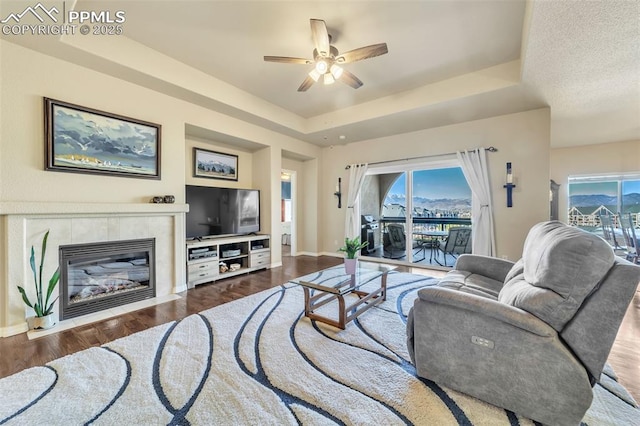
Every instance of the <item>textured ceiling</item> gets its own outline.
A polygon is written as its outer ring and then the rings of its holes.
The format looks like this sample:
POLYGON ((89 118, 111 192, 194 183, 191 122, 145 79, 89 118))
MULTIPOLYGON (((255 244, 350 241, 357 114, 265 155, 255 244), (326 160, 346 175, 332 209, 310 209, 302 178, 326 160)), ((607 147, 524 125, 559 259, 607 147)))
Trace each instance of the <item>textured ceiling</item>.
POLYGON ((552 126, 551 133, 552 140, 559 145, 574 145, 640 139, 640 1, 588 1, 587 2, 557 1, 534 2, 531 17, 531 34, 524 53, 523 81, 539 94, 551 107, 552 126))
MULTIPOLYGON (((640 2, 623 0, 565 1, 486 0, 372 1, 120 1, 78 0, 74 7, 79 10, 125 10, 124 36, 115 37, 11 38, 4 39, 104 72, 280 133, 323 146, 347 143, 549 106, 551 111, 551 144, 556 147, 640 139, 640 2), (263 55, 310 57, 313 47, 308 19, 325 19, 334 46, 342 51, 386 41, 390 53, 344 66, 365 82, 357 91, 341 83, 328 86, 316 83, 308 92, 296 92, 310 66, 263 62, 263 55)), ((220 129, 189 128, 196 137, 235 142, 249 149, 258 142, 239 138, 220 129)), ((4 0, 0 6, 2 16, 19 5, 4 0)))

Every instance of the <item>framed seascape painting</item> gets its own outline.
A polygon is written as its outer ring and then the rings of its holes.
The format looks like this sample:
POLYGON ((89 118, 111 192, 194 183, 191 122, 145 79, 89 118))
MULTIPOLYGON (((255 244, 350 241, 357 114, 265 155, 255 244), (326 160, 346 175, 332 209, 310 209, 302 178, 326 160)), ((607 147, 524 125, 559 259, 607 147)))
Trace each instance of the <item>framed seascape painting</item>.
POLYGON ((45 114, 45 130, 46 150, 45 166, 46 170, 155 179, 160 179, 160 157, 161 125, 151 123, 101 111, 47 98, 44 98, 45 114))
POLYGON ((221 153, 198 148, 194 148, 193 154, 194 162, 194 177, 200 177, 238 181, 238 155, 221 153))

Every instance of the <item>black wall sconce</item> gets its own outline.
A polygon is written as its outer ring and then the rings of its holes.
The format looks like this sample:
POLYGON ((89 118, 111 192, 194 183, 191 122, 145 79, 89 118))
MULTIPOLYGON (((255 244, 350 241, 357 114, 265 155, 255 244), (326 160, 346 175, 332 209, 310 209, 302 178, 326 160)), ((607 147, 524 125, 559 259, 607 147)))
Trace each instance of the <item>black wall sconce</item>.
POLYGON ((341 199, 342 195, 341 188, 341 178, 338 178, 338 182, 336 186, 336 190, 334 193, 338 200, 338 208, 341 208, 341 199))
POLYGON ((507 196, 507 207, 512 207, 513 205, 512 194, 513 188, 517 187, 513 183, 512 164, 513 163, 509 162, 506 165, 507 172, 506 177, 506 184, 502 187, 506 188, 507 196))

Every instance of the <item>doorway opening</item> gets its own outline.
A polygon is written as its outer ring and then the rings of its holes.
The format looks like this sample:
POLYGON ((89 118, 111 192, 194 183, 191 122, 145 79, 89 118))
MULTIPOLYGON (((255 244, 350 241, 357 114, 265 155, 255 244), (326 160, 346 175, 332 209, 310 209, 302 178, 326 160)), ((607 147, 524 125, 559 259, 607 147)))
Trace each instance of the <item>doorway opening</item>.
POLYGON ((296 172, 292 170, 287 170, 283 169, 281 172, 281 221, 282 257, 294 255, 297 251, 296 226, 296 172))

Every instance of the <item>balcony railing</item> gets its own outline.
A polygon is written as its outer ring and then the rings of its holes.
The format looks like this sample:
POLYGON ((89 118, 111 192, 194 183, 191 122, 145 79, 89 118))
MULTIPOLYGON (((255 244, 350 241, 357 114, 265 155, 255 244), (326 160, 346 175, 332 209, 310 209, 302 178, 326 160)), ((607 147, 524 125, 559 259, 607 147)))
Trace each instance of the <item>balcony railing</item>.
MULTIPOLYGON (((600 216, 596 214, 580 214, 570 213, 568 216, 568 221, 569 225, 575 226, 583 228, 596 228, 601 226, 600 220, 600 216)), ((632 213, 631 215, 635 229, 640 227, 640 213, 634 214, 632 213)), ((619 228, 619 218, 617 214, 612 215, 613 224, 615 228, 619 228)))
MULTIPOLYGON (((450 227, 463 226, 471 226, 472 223, 470 218, 450 217, 413 217, 413 232, 423 232, 435 230, 448 231, 450 227)), ((379 220, 383 228, 383 232, 386 232, 386 225, 390 223, 400 223, 407 224, 407 217, 384 217, 379 220)))

